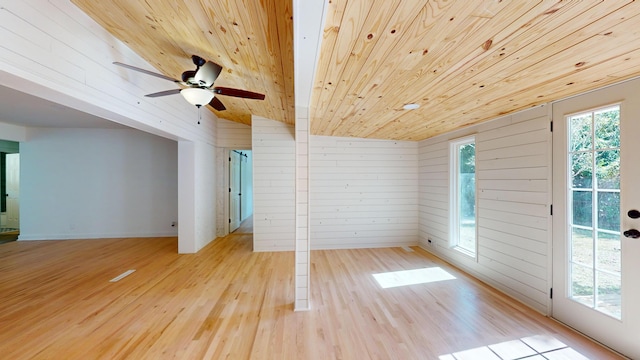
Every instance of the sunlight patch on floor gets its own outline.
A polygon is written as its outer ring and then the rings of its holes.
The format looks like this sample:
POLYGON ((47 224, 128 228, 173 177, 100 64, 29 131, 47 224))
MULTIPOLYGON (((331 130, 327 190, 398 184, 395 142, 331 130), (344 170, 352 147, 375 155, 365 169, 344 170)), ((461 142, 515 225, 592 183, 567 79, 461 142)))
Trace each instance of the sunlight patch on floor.
POLYGON ((492 360, 508 360, 525 359, 529 360, 546 359, 553 360, 558 359, 581 360, 589 359, 552 336, 546 335, 536 335, 506 342, 485 346, 439 356, 439 360, 465 360, 470 359, 477 360, 481 359, 492 360))
POLYGON ((439 267, 431 267, 433 268, 428 268, 389 272, 385 273, 373 274, 374 278, 382 288, 388 288, 428 283, 440 281, 456 279, 454 276, 439 267))

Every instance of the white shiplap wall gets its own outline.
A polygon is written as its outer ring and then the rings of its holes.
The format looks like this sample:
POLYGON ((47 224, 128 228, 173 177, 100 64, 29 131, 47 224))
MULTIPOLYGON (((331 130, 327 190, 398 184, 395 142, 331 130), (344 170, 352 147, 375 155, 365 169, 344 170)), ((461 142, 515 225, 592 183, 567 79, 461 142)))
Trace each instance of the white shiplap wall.
POLYGON ((418 190, 418 143, 412 142, 316 136, 311 136, 310 164, 311 192, 311 249, 326 249, 380 247, 414 245, 418 243, 418 200, 416 194, 418 190))
POLYGON ((295 143, 294 126, 255 116, 252 119, 252 139, 254 187, 254 251, 293 251, 295 239, 295 143))
POLYGON ((512 296, 542 312, 547 312, 549 301, 550 216, 549 212, 551 173, 550 148, 551 135, 546 105, 476 126, 420 142, 419 149, 420 197, 420 245, 512 296), (475 133, 476 144, 478 254, 477 261, 450 248, 448 235, 449 201, 449 140, 475 133))
POLYGON ((215 144, 215 115, 208 111, 202 111, 202 124, 197 124, 198 110, 179 97, 148 98, 143 95, 167 87, 167 81, 112 65, 113 60, 152 70, 153 68, 123 43, 115 38, 69 1, 57 1, 25 0, 21 1, 3 1, 0 7, 0 37, 2 41, 0 48, 0 84, 30 94, 141 130, 177 140, 184 139, 215 144))
POLYGON ((251 126, 223 119, 217 119, 216 123, 217 129, 217 135, 216 146, 218 147, 232 149, 251 149, 252 143, 252 131, 251 126))
MULTIPOLYGON (((212 240, 210 235, 216 231, 214 208, 198 204, 194 198, 215 200, 215 187, 196 179, 204 172, 208 177, 214 170, 209 156, 202 156, 196 149, 212 150, 216 140, 215 115, 207 110, 202 112, 202 124, 197 124, 199 111, 179 97, 149 98, 143 95, 166 87, 166 81, 112 65, 112 61, 120 61, 136 66, 153 70, 152 66, 95 22, 69 1, 22 0, 18 1, 2 1, 0 7, 0 85, 8 87, 146 132, 182 142, 189 141, 194 146, 178 146, 178 152, 190 148, 189 155, 195 156, 191 167, 179 167, 179 191, 195 193, 192 197, 179 196, 179 218, 194 220, 186 221, 179 220, 179 252, 194 252, 212 240)), ((179 154, 179 159, 188 156, 179 154)))

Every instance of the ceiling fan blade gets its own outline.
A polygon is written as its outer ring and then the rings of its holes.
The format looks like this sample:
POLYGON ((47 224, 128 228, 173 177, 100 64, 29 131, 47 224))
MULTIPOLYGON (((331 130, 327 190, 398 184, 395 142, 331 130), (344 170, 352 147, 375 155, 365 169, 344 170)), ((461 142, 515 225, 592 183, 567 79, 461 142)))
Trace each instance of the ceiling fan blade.
POLYGON ((163 79, 168 80, 174 82, 179 82, 179 80, 174 79, 164 75, 154 72, 140 68, 130 65, 119 62, 113 62, 114 65, 116 65, 140 72, 163 79))
POLYGON ((222 69, 221 66, 210 61, 208 61, 201 67, 197 71, 194 76, 194 80, 198 82, 202 85, 206 87, 211 87, 219 75, 222 69))
POLYGON ((186 70, 188 71, 184 71, 181 76, 182 77, 182 81, 186 83, 187 82, 195 76, 196 71, 194 70, 186 70))
POLYGON ((205 60, 201 57, 197 55, 192 55, 192 57, 191 57, 194 64, 198 68, 202 66, 206 63, 206 60, 205 60))
POLYGON ((213 107, 215 109, 219 111, 223 111, 227 109, 226 108, 222 102, 216 97, 215 97, 210 101, 209 105, 213 107))
POLYGON ((181 90, 182 89, 171 89, 173 90, 169 90, 158 92, 145 95, 147 97, 158 97, 170 95, 179 94, 181 90))
POLYGON ((262 94, 249 91, 231 88, 221 87, 216 87, 212 90, 217 94, 249 99, 264 100, 266 95, 262 94))

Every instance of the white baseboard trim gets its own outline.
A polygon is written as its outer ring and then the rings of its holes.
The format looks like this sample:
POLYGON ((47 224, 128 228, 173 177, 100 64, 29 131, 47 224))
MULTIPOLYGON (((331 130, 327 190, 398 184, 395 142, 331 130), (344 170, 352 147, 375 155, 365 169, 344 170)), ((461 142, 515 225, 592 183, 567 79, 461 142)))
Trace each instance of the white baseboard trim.
POLYGON ((54 240, 69 240, 88 239, 86 240, 95 239, 118 238, 138 238, 161 237, 177 237, 178 235, 177 231, 172 232, 142 233, 107 233, 97 234, 93 233, 81 234, 73 233, 75 234, 21 234, 19 236, 18 241, 31 241, 54 240))
POLYGON ((402 247, 409 246, 419 246, 418 242, 392 242, 388 243, 379 243, 375 244, 357 243, 334 244, 330 245, 317 245, 311 244, 311 250, 336 250, 355 249, 378 248, 402 247))

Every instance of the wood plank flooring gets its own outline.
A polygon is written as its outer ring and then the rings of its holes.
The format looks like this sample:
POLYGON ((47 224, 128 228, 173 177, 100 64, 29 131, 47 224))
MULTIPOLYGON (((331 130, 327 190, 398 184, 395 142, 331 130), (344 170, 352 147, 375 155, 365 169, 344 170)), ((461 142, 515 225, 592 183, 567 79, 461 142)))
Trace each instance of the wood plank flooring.
POLYGON ((252 234, 253 232, 253 215, 250 215, 245 219, 241 222, 239 226, 233 233, 237 235, 242 234, 252 234))
POLYGON ((590 359, 616 359, 616 355, 558 324, 509 299, 418 249, 408 252, 400 248, 323 251, 312 251, 312 311, 293 312, 293 253, 252 253, 251 234, 233 234, 215 241, 195 255, 178 255, 176 238, 45 241, 20 241, 0 245, 0 357, 9 359, 454 359, 453 354, 462 359, 463 351, 540 335, 555 338, 590 359), (382 289, 371 274, 440 266, 457 279, 382 289), (117 282, 108 281, 130 269, 137 271, 117 282))

